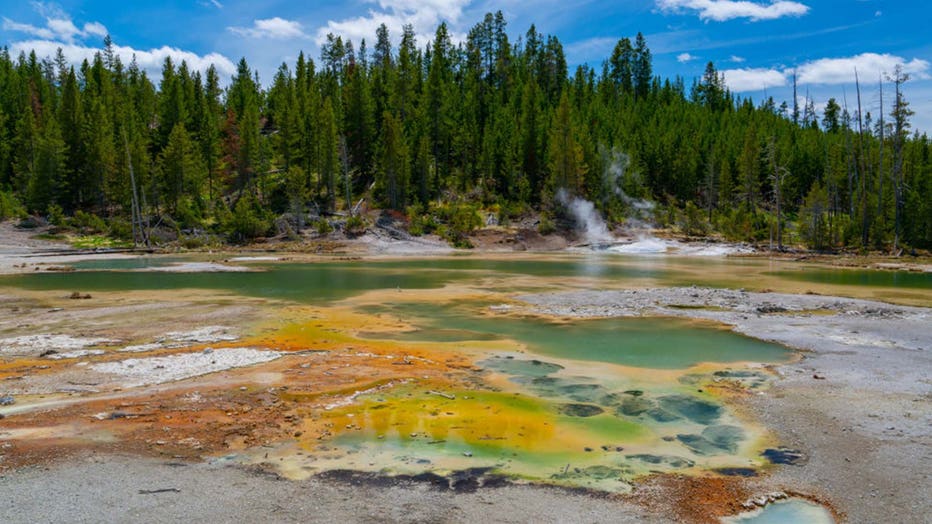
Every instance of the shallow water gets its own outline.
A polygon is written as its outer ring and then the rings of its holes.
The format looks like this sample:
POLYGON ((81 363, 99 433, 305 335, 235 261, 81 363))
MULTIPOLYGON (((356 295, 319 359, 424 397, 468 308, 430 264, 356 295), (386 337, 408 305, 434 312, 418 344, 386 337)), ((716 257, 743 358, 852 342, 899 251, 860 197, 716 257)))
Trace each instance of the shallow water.
POLYGON ((68 265, 78 270, 138 270, 162 267, 179 263, 187 262, 189 260, 183 257, 165 256, 133 256, 124 258, 106 258, 76 261, 68 265))
POLYGON ((527 346, 528 350, 540 355, 655 369, 683 369, 705 362, 729 363, 743 361, 766 362, 783 362, 790 354, 781 346, 737 334, 719 327, 675 318, 620 318, 576 321, 569 323, 533 318, 522 318, 482 314, 488 307, 481 304, 467 304, 393 303, 366 308, 370 311, 396 316, 415 326, 418 330, 392 335, 394 339, 414 341, 454 341, 510 339, 527 346))
POLYGON ((932 273, 926 272, 919 272, 884 270, 867 270, 842 268, 834 269, 812 268, 798 270, 773 272, 774 276, 807 282, 845 286, 891 287, 903 289, 932 289, 932 273))
POLYGON ((830 512, 822 506, 803 499, 790 499, 772 503, 759 510, 735 517, 723 519, 724 524, 831 524, 835 522, 830 512))
POLYGON ((351 469, 393 474, 446 473, 463 469, 484 468, 513 477, 612 491, 626 491, 635 477, 657 471, 742 470, 767 464, 759 453, 767 432, 737 417, 720 399, 703 391, 703 384, 736 377, 759 386, 769 381, 766 372, 744 369, 746 362, 782 363, 792 355, 782 346, 751 339, 714 325, 677 319, 616 319, 557 322, 543 318, 513 316, 506 309, 471 299, 449 301, 428 291, 402 301, 384 301, 384 294, 359 300, 353 311, 400 330, 376 331, 367 323, 345 334, 340 342, 356 347, 375 343, 399 352, 409 347, 427 348, 428 359, 443 359, 453 354, 468 355, 479 374, 471 373, 466 383, 411 380, 359 394, 351 404, 337 406, 308 418, 297 442, 245 460, 276 465, 287 475, 299 478, 329 469, 351 469), (323 446, 318 439, 324 432, 330 437, 323 446))
POLYGON ((13 286, 39 290, 115 291, 128 289, 156 290, 197 288, 235 293, 254 297, 280 299, 315 304, 344 299, 365 291, 384 289, 436 289, 448 284, 465 282, 497 292, 570 286, 593 288, 703 285, 714 287, 757 289, 793 292, 809 291, 924 305, 929 303, 928 295, 911 293, 932 289, 932 273, 878 270, 834 269, 801 266, 785 261, 743 258, 663 256, 628 256, 598 252, 594 253, 504 257, 463 255, 445 257, 304 263, 286 263, 263 261, 226 262, 230 265, 243 266, 259 270, 246 273, 163 273, 154 277, 146 270, 193 260, 204 261, 206 257, 148 256, 135 258, 80 261, 72 264, 78 271, 70 273, 46 273, 0 276, 0 286, 13 286))

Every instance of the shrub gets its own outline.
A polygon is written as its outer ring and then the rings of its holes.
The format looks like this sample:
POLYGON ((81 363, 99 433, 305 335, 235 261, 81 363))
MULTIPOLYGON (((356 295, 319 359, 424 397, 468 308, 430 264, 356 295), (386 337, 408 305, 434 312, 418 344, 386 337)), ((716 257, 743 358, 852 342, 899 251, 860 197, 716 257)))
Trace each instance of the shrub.
POLYGON ((272 227, 272 219, 263 209, 259 208, 258 203, 252 193, 246 193, 235 205, 226 229, 232 240, 236 242, 245 242, 266 235, 272 227))
POLYGON ((329 222, 329 221, 324 218, 320 218, 316 221, 315 225, 317 233, 322 236, 326 235, 332 232, 333 228, 329 222))
POLYGON ((347 220, 345 226, 345 234, 350 237, 356 237, 365 233, 367 226, 366 222, 360 215, 352 215, 347 220))
POLYGON ((195 229, 203 226, 203 205, 198 199, 182 198, 178 203, 175 213, 175 218, 180 229, 195 229))
POLYGON ((708 233, 709 226, 704 213, 694 202, 688 200, 683 213, 682 227, 684 233, 689 236, 702 236, 708 233))
POLYGON ((471 248, 472 246, 467 235, 482 225, 482 220, 478 213, 478 207, 468 204, 450 204, 438 207, 441 217, 445 223, 446 227, 442 236, 455 247, 462 248, 471 248))
POLYGON ((89 213, 79 210, 78 210, 70 221, 70 225, 84 234, 92 234, 106 232, 108 229, 104 220, 93 213, 89 213))
POLYGON ((476 206, 465 204, 460 204, 453 207, 452 215, 450 221, 453 231, 457 234, 465 235, 470 233, 476 229, 482 226, 482 219, 479 214, 476 206))
POLYGON ((768 239, 772 228, 771 223, 768 218, 769 214, 755 210, 749 211, 743 206, 739 206, 715 215, 716 228, 730 241, 746 241, 750 242, 768 239))
POLYGON ((409 221, 408 230, 411 235, 419 236, 436 232, 439 225, 437 221, 433 215, 425 213, 421 214, 417 214, 409 213, 410 218, 409 221))
POLYGON ((48 218, 48 222, 56 226, 65 226, 66 224, 64 213, 62 207, 56 204, 52 204, 47 207, 48 218))
POLYGON ((809 249, 820 251, 826 249, 830 243, 830 232, 828 219, 829 203, 827 192, 817 181, 810 190, 800 210, 799 217, 800 234, 809 249))
POLYGON ((548 213, 541 213, 538 225, 538 232, 542 235, 548 235, 554 233, 556 229, 555 223, 548 213))
POLYGON ((26 212, 24 207, 16 198, 12 191, 0 191, 0 221, 10 218, 20 218, 25 216, 26 212))
POLYGON ((108 220, 108 228, 110 236, 120 239, 128 240, 132 240, 132 226, 130 222, 121 218, 114 217, 108 220))
POLYGON ((207 244, 206 237, 201 236, 197 235, 183 235, 180 239, 181 246, 187 249, 197 249, 202 248, 207 244))
POLYGON ((523 202, 506 202, 501 205, 501 208, 497 217, 500 225, 506 225, 510 224, 512 220, 518 219, 529 212, 530 208, 528 204, 523 202))

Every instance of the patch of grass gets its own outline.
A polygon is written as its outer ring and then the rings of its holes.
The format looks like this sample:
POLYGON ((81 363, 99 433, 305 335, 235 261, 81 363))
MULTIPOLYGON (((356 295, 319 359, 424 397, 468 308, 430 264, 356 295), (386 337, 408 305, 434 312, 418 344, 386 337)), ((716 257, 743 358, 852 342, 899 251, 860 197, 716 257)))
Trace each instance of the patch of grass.
POLYGON ((59 241, 63 241, 68 239, 65 235, 57 233, 42 233, 35 235, 31 236, 30 238, 38 240, 59 241))
POLYGON ((684 310, 698 310, 719 311, 723 311, 727 310, 719 306, 709 305, 678 304, 667 304, 667 306, 673 309, 684 310))
POLYGON ((125 240, 114 239, 106 236, 98 235, 86 235, 73 238, 70 241, 73 247, 80 249, 101 249, 124 248, 132 247, 132 243, 125 240))

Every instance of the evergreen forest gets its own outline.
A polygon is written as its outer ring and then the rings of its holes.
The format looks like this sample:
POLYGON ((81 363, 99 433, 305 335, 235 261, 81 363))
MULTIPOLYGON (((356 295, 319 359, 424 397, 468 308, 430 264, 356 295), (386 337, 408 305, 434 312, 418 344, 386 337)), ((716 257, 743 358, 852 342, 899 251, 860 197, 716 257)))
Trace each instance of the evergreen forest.
POLYGON ((213 67, 203 73, 167 59, 157 79, 115 55, 109 36, 94 59, 72 66, 63 55, 44 57, 0 51, 0 218, 41 216, 54 224, 69 224, 124 239, 137 239, 153 227, 174 230, 180 238, 207 233, 234 243, 329 225, 322 217, 344 216, 347 228, 365 228, 362 208, 381 209, 408 224, 412 233, 438 232, 455 240, 493 214, 501 224, 536 215, 543 234, 561 226, 561 194, 590 200, 612 225, 647 211, 654 224, 697 236, 716 235, 735 241, 766 242, 828 251, 841 249, 894 251, 932 248, 932 142, 911 128, 911 110, 902 89, 909 76, 898 70, 881 79, 860 79, 882 88, 879 112, 861 111, 860 92, 837 93, 817 115, 814 104, 745 98, 730 92, 712 62, 700 79, 661 78, 653 73, 651 52, 643 35, 621 39, 598 68, 582 65, 569 72, 560 39, 532 28, 512 42, 501 12, 476 23, 463 43, 454 43, 446 25, 440 24, 431 42, 418 42, 410 25, 398 36, 382 25, 370 41, 351 42, 330 34, 316 59, 301 53, 294 64, 282 64, 270 82, 263 83, 244 57, 232 79, 222 79, 213 67))

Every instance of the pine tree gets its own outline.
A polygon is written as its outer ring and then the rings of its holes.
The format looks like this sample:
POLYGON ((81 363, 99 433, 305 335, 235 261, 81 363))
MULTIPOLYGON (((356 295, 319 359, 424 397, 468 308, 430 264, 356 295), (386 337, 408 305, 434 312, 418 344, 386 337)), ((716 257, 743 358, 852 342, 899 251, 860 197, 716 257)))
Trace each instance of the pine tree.
MULTIPOLYGON (((36 167, 40 138, 34 111, 28 107, 21 115, 15 126, 14 134, 15 140, 13 148, 13 168, 12 185, 19 194, 26 196, 28 187, 36 167)), ((30 211, 44 211, 45 208, 31 208, 30 211)))
POLYGON ((535 201, 540 194, 543 183, 542 177, 543 173, 543 159, 540 115, 541 107, 540 96, 536 82, 530 81, 525 83, 522 95, 522 101, 519 130, 520 136, 521 169, 526 178, 527 190, 535 201))
POLYGON ((167 144, 168 138, 177 123, 185 124, 187 117, 182 82, 176 71, 171 57, 166 57, 162 70, 162 79, 160 83, 159 112, 159 148, 163 147, 167 144))
POLYGON ((32 211, 44 212, 53 204, 60 205, 60 200, 65 196, 61 191, 61 186, 65 176, 67 148, 62 138, 58 123, 54 120, 50 120, 38 138, 35 153, 35 158, 30 171, 26 174, 28 178, 26 189, 26 202, 32 211))
POLYGON ((619 40, 613 50, 610 60, 610 77, 616 89, 623 93, 632 93, 634 84, 633 75, 635 58, 634 49, 629 38, 626 37, 619 40))
POLYGON ((82 106, 81 94, 73 67, 65 74, 62 86, 62 96, 59 117, 60 128, 68 153, 66 161, 67 180, 66 185, 72 189, 66 199, 66 209, 73 211, 79 204, 81 199, 77 196, 82 190, 82 180, 80 175, 86 168, 84 162, 86 157, 85 146, 87 138, 83 136, 84 128, 84 110, 82 106))
POLYGON ((420 74, 418 66, 418 54, 412 25, 408 24, 404 26, 398 55, 397 73, 394 77, 394 84, 391 95, 390 107, 399 117, 406 130, 410 133, 416 109, 416 104, 420 74))
POLYGON ((320 184, 326 192, 323 198, 325 203, 324 208, 333 212, 336 208, 337 191, 336 187, 337 179, 341 170, 339 155, 339 139, 336 118, 331 100, 328 96, 324 101, 320 121, 320 147, 321 155, 320 184))
POLYGON ((753 211, 758 203, 758 198, 760 190, 760 161, 761 157, 760 146, 756 128, 753 125, 747 128, 744 139, 744 143, 740 159, 739 170, 741 197, 745 204, 747 211, 753 211))
POLYGON ((575 138, 570 104, 568 96, 565 92, 561 98, 559 104, 554 112, 548 146, 548 160, 550 171, 549 187, 554 195, 561 189, 572 195, 582 195, 584 189, 583 185, 584 177, 588 169, 584 161, 582 148, 575 138))
POLYGON ((84 160, 82 168, 83 176, 77 179, 78 187, 69 188, 73 199, 82 208, 89 209, 95 206, 102 208, 105 203, 105 189, 107 181, 113 179, 117 161, 117 151, 114 142, 114 131, 109 112, 100 100, 92 99, 89 106, 86 121, 87 125, 83 133, 85 137, 84 150, 84 160))
POLYGON ((221 142, 220 129, 222 114, 222 108, 220 100, 221 92, 219 77, 215 66, 211 65, 207 70, 206 81, 204 87, 203 100, 201 104, 200 125, 201 134, 198 138, 204 160, 208 186, 208 201, 213 202, 215 198, 215 193, 219 188, 217 187, 221 166, 221 142))
POLYGON ((386 112, 383 116, 384 131, 380 145, 377 177, 377 181, 389 207, 396 210, 403 210, 406 204, 405 197, 408 173, 408 154, 402 131, 402 126, 398 118, 392 114, 386 112))
POLYGON ((652 77, 652 55, 647 45, 645 37, 639 32, 636 37, 634 51, 634 58, 632 66, 632 74, 634 82, 634 90, 637 97, 643 99, 649 94, 652 77))
POLYGON ((161 196, 170 214, 175 214, 179 209, 179 203, 184 196, 195 201, 199 201, 203 182, 206 177, 206 169, 196 145, 192 142, 183 124, 178 122, 170 134, 168 144, 159 156, 160 184, 161 196))
POLYGON ((895 208, 894 239, 893 248, 894 252, 898 251, 903 225, 903 211, 905 200, 905 179, 904 175, 905 147, 910 127, 909 118, 914 114, 903 94, 902 85, 910 79, 909 74, 903 72, 901 65, 897 65, 891 80, 894 84, 894 104, 890 115, 893 120, 893 161, 892 178, 894 189, 894 204, 895 208))
POLYGON ((430 186, 432 178, 431 174, 434 162, 431 156, 431 147, 430 140, 426 135, 422 135, 418 143, 412 169, 412 180, 416 198, 419 203, 423 204, 427 204, 430 199, 430 186))
POLYGON ((454 96, 452 61, 453 46, 445 23, 441 23, 436 32, 431 51, 431 58, 424 93, 423 111, 426 121, 427 134, 430 142, 431 155, 436 162, 436 179, 430 183, 429 192, 437 193, 442 185, 449 183, 452 159, 452 137, 454 96))
POLYGON ((355 171, 358 189, 367 188, 372 181, 372 170, 371 166, 373 153, 375 124, 374 119, 374 105, 371 94, 368 73, 364 65, 353 59, 347 66, 346 71, 347 83, 344 89, 345 104, 343 128, 345 130, 348 165, 344 166, 347 172, 355 171))

